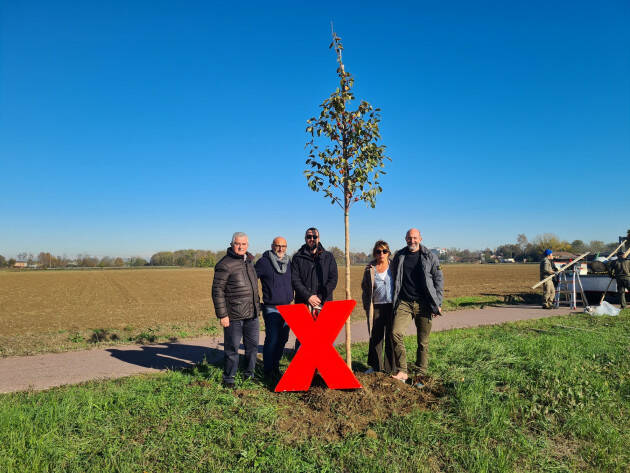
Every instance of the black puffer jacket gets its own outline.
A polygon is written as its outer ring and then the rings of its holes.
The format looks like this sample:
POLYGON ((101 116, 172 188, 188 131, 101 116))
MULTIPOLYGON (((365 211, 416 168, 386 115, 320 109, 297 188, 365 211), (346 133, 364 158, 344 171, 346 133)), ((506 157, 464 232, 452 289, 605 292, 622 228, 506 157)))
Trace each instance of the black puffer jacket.
POLYGON ((292 283, 295 294, 295 303, 307 303, 309 296, 316 295, 324 302, 332 300, 333 296, 333 292, 336 287, 338 276, 337 265, 333 255, 324 249, 322 245, 318 244, 317 253, 313 255, 305 243, 293 257, 291 262, 292 278, 292 283))
POLYGON ((212 296, 217 318, 229 316, 230 320, 240 320, 252 318, 258 316, 260 300, 258 290, 257 277, 253 262, 254 258, 250 253, 240 257, 229 247, 227 253, 216 265, 212 287, 212 296))

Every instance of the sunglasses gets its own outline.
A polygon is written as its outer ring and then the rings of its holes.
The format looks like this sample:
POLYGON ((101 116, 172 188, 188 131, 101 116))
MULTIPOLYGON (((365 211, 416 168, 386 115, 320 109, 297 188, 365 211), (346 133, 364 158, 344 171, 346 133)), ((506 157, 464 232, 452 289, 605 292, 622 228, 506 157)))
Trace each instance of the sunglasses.
POLYGON ((309 240, 312 239, 317 240, 319 236, 310 234, 305 236, 305 239, 309 240))
POLYGON ((389 254, 390 252, 389 250, 385 249, 382 250, 378 249, 376 251, 375 249, 375 254, 389 254))

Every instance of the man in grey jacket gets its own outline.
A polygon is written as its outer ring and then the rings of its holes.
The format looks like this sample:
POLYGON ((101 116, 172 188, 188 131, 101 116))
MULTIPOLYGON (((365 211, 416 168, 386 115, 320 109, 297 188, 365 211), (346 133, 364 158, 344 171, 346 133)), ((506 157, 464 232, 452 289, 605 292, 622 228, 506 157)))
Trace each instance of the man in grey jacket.
MULTIPOLYGON (((392 332, 395 372, 394 378, 403 381, 408 380, 408 371, 404 338, 405 332, 412 318, 415 322, 417 333, 416 372, 421 375, 427 375, 429 337, 431 330, 433 317, 442 315, 441 307, 443 298, 443 276, 438 258, 427 248, 421 245, 422 238, 418 229, 412 228, 406 234, 407 247, 400 250, 394 256, 391 268, 394 285, 393 303, 394 319, 392 332)), ((423 386, 419 382, 418 387, 423 386)))
POLYGON ((260 309, 257 275, 254 266, 254 258, 248 251, 248 238, 246 234, 241 232, 235 232, 226 255, 216 264, 212 288, 212 296, 216 314, 224 330, 224 358, 225 362, 223 378, 223 385, 229 388, 234 388, 235 377, 238 368, 239 356, 238 351, 242 337, 245 348, 246 365, 244 374, 244 378, 253 378, 257 355, 259 335, 259 323, 258 316, 260 309))

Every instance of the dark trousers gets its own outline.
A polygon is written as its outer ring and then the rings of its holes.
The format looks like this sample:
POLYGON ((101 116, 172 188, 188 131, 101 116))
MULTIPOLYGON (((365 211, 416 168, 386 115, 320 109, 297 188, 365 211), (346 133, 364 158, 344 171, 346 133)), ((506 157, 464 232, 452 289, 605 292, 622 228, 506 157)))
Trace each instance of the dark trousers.
POLYGON ((284 351, 284 348, 289 336, 289 328, 275 306, 271 305, 263 305, 263 316, 265 324, 265 338, 263 352, 264 370, 265 374, 270 374, 279 369, 279 363, 284 351))
POLYGON ((617 285, 617 289, 620 297, 620 304, 622 309, 627 307, 626 300, 626 296, 625 291, 626 289, 630 290, 630 279, 626 278, 617 278, 616 281, 617 285))
POLYGON ((429 338, 432 326, 432 317, 429 311, 421 306, 419 302, 400 301, 394 316, 392 334, 394 357, 394 361, 397 370, 407 373, 408 371, 405 346, 404 345, 404 336, 409 322, 413 319, 416 326, 417 339, 416 362, 413 370, 422 375, 426 375, 428 366, 428 356, 429 338))
POLYGON ((395 373, 392 365, 394 355, 391 335, 393 319, 392 316, 393 306, 390 302, 389 304, 378 304, 374 305, 373 325, 369 342, 368 361, 368 365, 375 371, 384 371, 387 373, 395 373), (385 352, 383 357, 383 344, 385 348, 385 352))
POLYGON ((245 350, 245 362, 244 378, 253 378, 257 355, 259 335, 259 321, 257 316, 252 318, 244 320, 230 320, 230 325, 224 329, 224 367, 223 382, 228 383, 233 383, 238 368, 239 360, 238 348, 242 337, 245 350))

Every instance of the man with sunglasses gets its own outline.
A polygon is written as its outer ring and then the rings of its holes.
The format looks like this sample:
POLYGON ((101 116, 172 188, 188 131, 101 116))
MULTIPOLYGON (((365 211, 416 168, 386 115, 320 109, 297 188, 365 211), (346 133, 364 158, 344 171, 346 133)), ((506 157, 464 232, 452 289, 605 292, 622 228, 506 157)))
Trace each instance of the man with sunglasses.
POLYGON ((289 333, 289 328, 277 309, 277 305, 291 304, 293 297, 293 293, 291 277, 291 265, 287 253, 287 241, 282 237, 276 237, 273 241, 270 250, 264 252, 262 256, 255 264, 256 271, 261 283, 263 298, 262 308, 265 325, 265 338, 263 350, 264 372, 266 378, 274 381, 279 380, 281 375, 279 365, 289 333))
MULTIPOLYGON (((443 298, 443 276, 439 262, 438 257, 427 248, 421 244, 422 238, 418 229, 412 228, 406 234, 407 247, 400 250, 394 256, 391 267, 394 280, 393 306, 394 316, 392 335, 394 355, 394 364, 398 372, 392 377, 405 382, 408 378, 406 353, 404 343, 404 336, 409 323, 413 318, 417 331, 416 372, 422 376, 427 375, 429 335, 432 329, 432 317, 442 315, 441 306, 443 298)), ((417 386, 422 388, 422 383, 418 382, 417 386)))
POLYGON ((313 311, 319 311, 325 302, 332 300, 338 277, 337 264, 331 252, 325 250, 319 240, 319 232, 316 228, 312 227, 305 232, 305 243, 292 258, 292 283, 295 294, 295 303, 304 303, 313 311))

